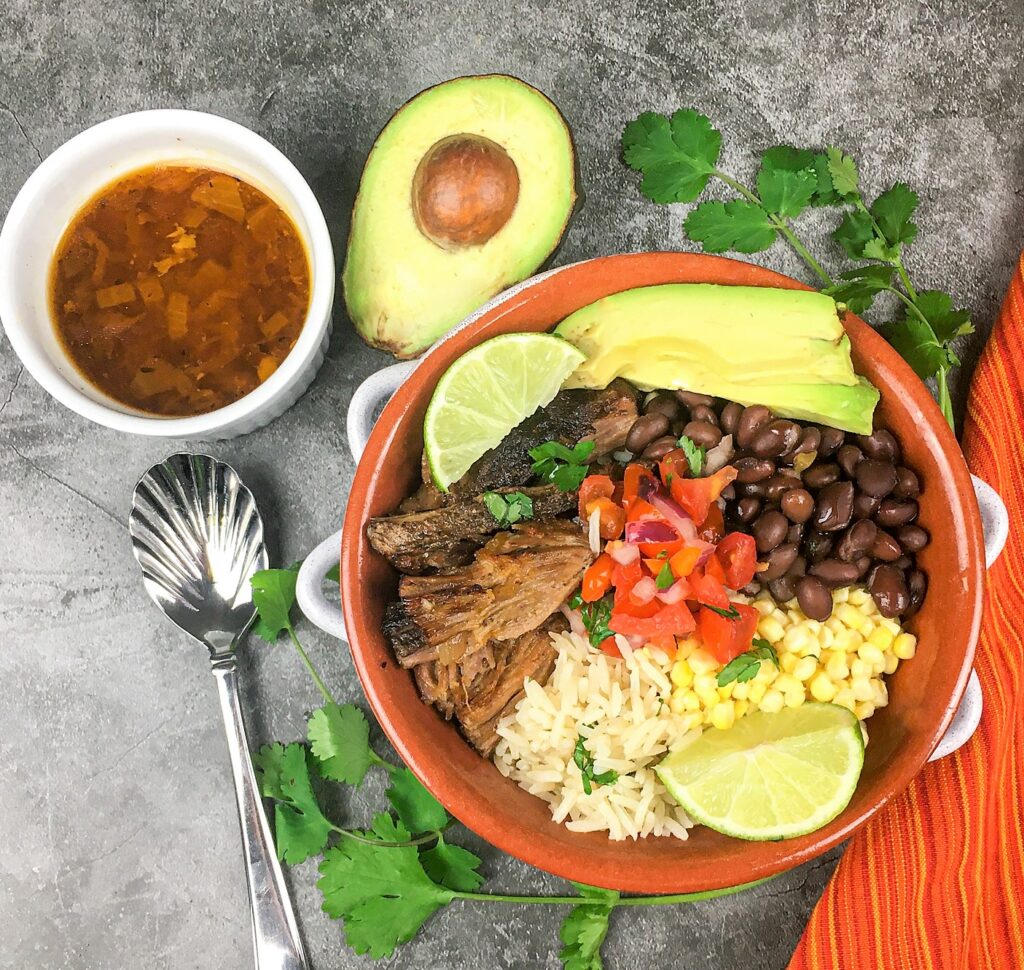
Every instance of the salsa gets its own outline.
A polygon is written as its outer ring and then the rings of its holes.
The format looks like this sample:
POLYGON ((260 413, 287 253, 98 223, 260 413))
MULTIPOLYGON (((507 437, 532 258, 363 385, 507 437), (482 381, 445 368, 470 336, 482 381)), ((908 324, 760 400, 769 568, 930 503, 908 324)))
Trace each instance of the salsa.
POLYGON ((71 360, 92 384, 119 403, 161 416, 191 416, 220 409, 249 393, 272 375, 296 342, 307 312, 310 292, 309 260, 299 233, 287 213, 259 189, 235 177, 211 169, 180 165, 159 165, 135 171, 106 186, 79 211, 61 238, 52 264, 49 289, 51 310, 57 334, 71 360))

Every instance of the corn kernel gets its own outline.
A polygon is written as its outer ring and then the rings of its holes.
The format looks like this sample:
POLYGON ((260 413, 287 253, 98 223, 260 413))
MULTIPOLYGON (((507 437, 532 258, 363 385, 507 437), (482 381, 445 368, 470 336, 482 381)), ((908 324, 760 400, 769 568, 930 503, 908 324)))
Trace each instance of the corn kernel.
POLYGON ((735 680, 723 686, 717 688, 718 697, 723 700, 727 700, 732 698, 735 687, 735 680))
POLYGON ((806 682, 812 678, 817 670, 818 666, 817 661, 812 657, 803 657, 798 662, 792 671, 793 675, 802 682, 806 682))
POLYGON ((686 693, 679 691, 674 691, 669 702, 670 711, 674 714, 681 715, 686 712, 685 701, 686 693))
POLYGON ((863 644, 864 639, 860 632, 852 629, 845 629, 836 635, 833 644, 833 648, 845 652, 856 651, 863 644))
POLYGON ((765 693, 758 705, 760 710, 767 713, 777 713, 782 710, 785 703, 783 693, 773 688, 769 688, 765 693))
POLYGON ((679 660, 673 665, 671 673, 671 681, 676 687, 685 688, 693 684, 694 676, 694 672, 690 664, 685 660, 679 660))
POLYGON ((785 611, 777 606, 773 610, 771 615, 775 619, 783 626, 787 623, 787 617, 785 611))
POLYGON ((869 639, 870 636, 876 628, 876 624, 869 618, 865 617, 864 622, 859 631, 861 635, 864 639, 869 639))
POLYGON ((724 701, 715 705, 710 714, 710 719, 712 726, 720 730, 726 730, 733 726, 735 719, 735 711, 733 703, 724 701))
POLYGON ((697 649, 702 645, 694 638, 690 637, 685 639, 677 639, 677 659, 687 659, 697 649))
POLYGON ((844 654, 836 654, 829 660, 825 666, 825 670, 829 678, 834 681, 839 681, 844 680, 851 674, 844 654))
POLYGON ((698 691, 697 695, 700 701, 701 708, 708 711, 716 705, 720 699, 717 689, 710 691, 698 691))
POLYGON ((872 667, 858 656, 849 663, 850 675, 853 678, 867 678, 871 676, 872 672, 872 667))
POLYGON ((746 682, 740 683, 734 682, 732 694, 733 699, 738 701, 748 699, 750 688, 750 683, 746 682))
POLYGON ((830 630, 834 637, 841 633, 846 629, 845 627, 834 613, 825 623, 824 625, 826 629, 830 630))
POLYGON ((750 708, 750 703, 746 700, 738 700, 734 702, 735 712, 737 718, 744 716, 750 708))
POLYGON ((884 655, 884 673, 891 676, 896 670, 900 662, 900 658, 891 652, 886 652, 884 655))
POLYGON ((829 678, 827 674, 823 672, 819 672, 811 681, 809 687, 811 695, 818 701, 825 702, 833 701, 837 693, 837 687, 829 678))
POLYGON ((761 663, 758 672, 755 676, 754 680, 766 686, 772 684, 778 675, 779 671, 774 664, 770 663, 761 663))
POLYGON ((874 697, 874 688, 872 682, 866 677, 853 678, 850 687, 857 702, 862 702, 871 701, 874 697))
POLYGON ((861 588, 850 589, 848 602, 859 608, 869 602, 873 602, 869 592, 865 589, 861 588))
POLYGON ((773 611, 774 606, 770 598, 761 598, 754 601, 754 606, 762 617, 769 615, 773 611))
POLYGON ((874 687, 874 697, 873 701, 875 707, 885 707, 888 703, 888 691, 886 685, 880 680, 873 681, 874 687))
POLYGON ((684 705, 686 712, 690 713, 700 711, 700 700, 696 693, 691 689, 685 692, 684 705))
POLYGON ((784 695, 784 702, 786 707, 793 708, 801 706, 805 702, 806 698, 805 692, 802 687, 798 690, 787 690, 784 695))
POLYGON ((713 693, 717 693, 717 680, 714 674, 706 672, 698 672, 695 676, 693 684, 693 688, 698 695, 709 692, 713 693))
POLYGON ((896 637, 893 646, 893 653, 901 660, 909 660, 915 655, 917 643, 916 637, 908 633, 903 633, 896 637))
POLYGON ((861 720, 860 725, 862 736, 863 743, 866 747, 868 743, 868 732, 865 724, 863 720, 861 720))
POLYGON ((687 660, 694 673, 698 675, 707 674, 719 668, 722 665, 714 658, 710 652, 702 648, 698 648, 691 653, 687 660))
POLYGON ((798 657, 792 653, 782 653, 779 658, 779 662, 781 670, 786 673, 792 674, 798 662, 798 657))
POLYGON ((863 721, 872 716, 875 710, 874 705, 869 702, 863 702, 857 704, 854 709, 855 714, 859 720, 863 721))
POLYGON ((833 600, 834 604, 841 604, 847 602, 851 591, 849 587, 843 587, 833 591, 833 600))
POLYGON ((843 687, 837 691, 836 695, 832 703, 845 707, 852 712, 857 702, 850 687, 843 687))
POLYGON ((748 699, 752 705, 759 705, 768 690, 767 686, 755 679, 749 685, 748 699))
POLYGON ((818 642, 822 649, 829 648, 832 646, 835 636, 833 630, 823 624, 822 627, 818 634, 818 642))
POLYGON ((881 671, 884 666, 884 658, 882 653, 877 646, 869 643, 865 643, 858 649, 858 656, 868 664, 876 671, 881 671))
POLYGON ((784 693, 791 691, 796 691, 803 692, 803 684, 790 673, 784 672, 778 675, 773 684, 774 688, 784 693))
POLYGON ((883 618, 879 621, 879 625, 884 627, 892 633, 894 638, 900 634, 902 630, 898 622, 891 618, 883 618))
POLYGON ((703 715, 699 712, 690 712, 682 716, 681 725, 684 731, 691 731, 700 728, 703 723, 703 715))
POLYGON ((854 630, 860 630, 863 625, 865 618, 862 612, 849 602, 843 604, 836 610, 836 616, 848 627, 854 630))
MULTIPOLYGON (((810 641, 810 636, 805 628, 801 625, 793 625, 786 633, 782 640, 782 644, 788 651, 798 654, 807 646, 810 641)), ((796 621, 800 623, 803 621, 796 621)))
POLYGON ((773 616, 767 616, 762 618, 758 625, 758 634, 772 644, 779 642, 785 636, 785 631, 781 623, 773 616))

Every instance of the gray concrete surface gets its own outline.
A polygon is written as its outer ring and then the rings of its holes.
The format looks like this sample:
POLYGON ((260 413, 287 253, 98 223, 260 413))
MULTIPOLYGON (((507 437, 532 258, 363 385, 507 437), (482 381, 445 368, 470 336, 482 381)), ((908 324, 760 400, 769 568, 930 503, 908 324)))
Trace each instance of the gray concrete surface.
MULTIPOLYGON (((859 158, 869 187, 904 177, 922 193, 921 235, 908 260, 920 284, 949 287, 974 312, 980 333, 964 347, 965 373, 976 358, 1022 244, 1024 113, 1020 90, 1024 10, 1019 2, 763 2, 635 3, 380 2, 237 0, 213 3, 6 0, 0 7, 0 213, 41 158, 84 127, 120 112, 158 106, 192 107, 226 115, 262 133, 295 160, 321 199, 341 258, 355 185, 372 138, 396 107, 423 87, 463 73, 508 71, 541 87, 560 104, 575 132, 586 199, 556 259, 561 263, 607 252, 681 247, 680 210, 647 204, 617 157, 622 124, 644 108, 702 107, 725 131, 727 164, 749 175, 752 149, 785 139, 808 144, 836 141, 859 158)), ((204 659, 155 613, 138 582, 123 526, 135 477, 176 445, 116 435, 69 414, 41 391, 0 337, 0 924, 0 967, 80 970, 211 968, 238 970, 252 965, 236 821, 213 685, 204 659)), ((344 440, 345 405, 359 380, 389 361, 357 341, 340 308, 329 357, 313 387, 287 415, 259 433, 211 448, 238 468, 260 499, 280 562, 298 558, 338 525, 352 471, 344 440)), ((607 967, 783 968, 837 857, 832 855, 743 895, 677 909, 617 913, 606 948, 607 967)), ((393 967, 556 968, 558 910, 455 905, 388 963, 393 967)), ((297 738, 317 697, 290 650, 252 643, 245 654, 246 709, 256 740, 297 738)), ((308 948, 317 970, 370 965, 344 949, 339 928, 320 912, 313 864, 289 872, 308 948)), ((514 892, 560 891, 562 884, 461 834, 458 839, 482 852, 489 887, 514 892)), ((346 651, 306 627, 310 648, 342 698, 361 700, 346 651)), ((373 783, 341 807, 347 819, 364 821, 383 800, 373 783)), ((780 247, 757 259, 805 277, 798 260, 780 247)), ((832 258, 821 220, 811 219, 808 236, 832 258)))

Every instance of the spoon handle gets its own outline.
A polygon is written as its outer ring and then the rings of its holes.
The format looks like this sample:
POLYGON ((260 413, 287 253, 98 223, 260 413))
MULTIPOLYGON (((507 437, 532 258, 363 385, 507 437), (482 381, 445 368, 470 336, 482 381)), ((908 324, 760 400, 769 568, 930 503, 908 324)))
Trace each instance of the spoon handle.
POLYGON ((252 918, 256 970, 309 970, 286 886, 275 852, 270 828, 263 806, 252 763, 239 699, 235 658, 231 656, 213 662, 228 743, 246 862, 246 873, 252 918))

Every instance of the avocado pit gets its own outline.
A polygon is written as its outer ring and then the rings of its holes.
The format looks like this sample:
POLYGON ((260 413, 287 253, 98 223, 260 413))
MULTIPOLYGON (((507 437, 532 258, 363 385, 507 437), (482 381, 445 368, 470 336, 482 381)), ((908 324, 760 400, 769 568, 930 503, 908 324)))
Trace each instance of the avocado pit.
POLYGON ((520 182, 516 165, 502 146, 484 136, 461 133, 439 140, 426 153, 417 167, 412 186, 412 207, 417 226, 424 235, 441 248, 452 250, 485 244, 509 221, 518 199, 520 182))

